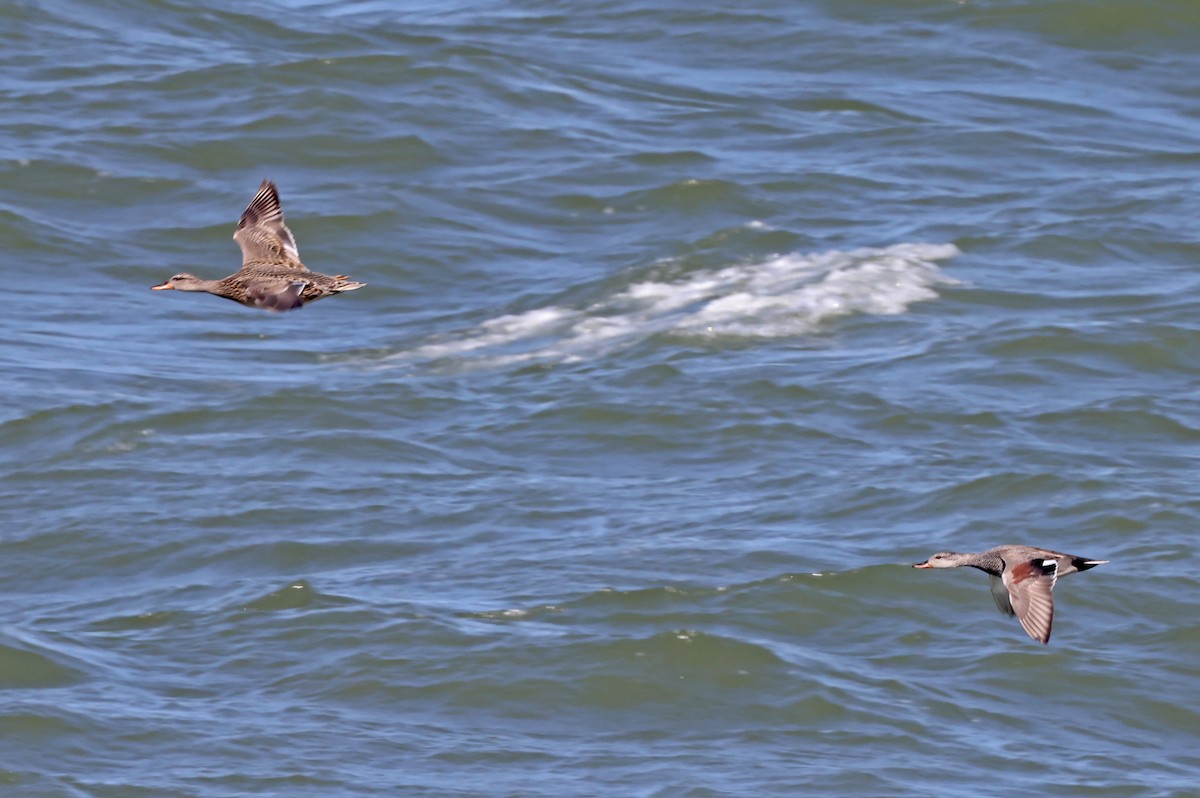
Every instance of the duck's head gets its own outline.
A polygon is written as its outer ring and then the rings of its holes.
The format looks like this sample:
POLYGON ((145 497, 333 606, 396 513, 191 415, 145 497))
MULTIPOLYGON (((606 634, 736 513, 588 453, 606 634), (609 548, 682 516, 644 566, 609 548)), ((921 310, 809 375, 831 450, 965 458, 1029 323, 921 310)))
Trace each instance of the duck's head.
POLYGON ((950 568, 959 566, 961 563, 959 555, 953 552, 940 552, 932 555, 926 561, 915 564, 911 567, 918 568, 950 568))
POLYGON ((203 290, 199 285, 205 281, 189 273, 180 273, 160 284, 151 286, 151 290, 171 290, 194 291, 203 290))

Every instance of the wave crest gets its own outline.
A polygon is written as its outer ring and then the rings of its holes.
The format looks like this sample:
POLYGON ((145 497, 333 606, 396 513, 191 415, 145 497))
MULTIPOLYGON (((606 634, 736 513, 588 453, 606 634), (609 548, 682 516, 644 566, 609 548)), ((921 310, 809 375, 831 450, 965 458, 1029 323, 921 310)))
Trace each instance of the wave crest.
POLYGON ((856 313, 887 315, 903 313, 914 303, 937 298, 936 285, 955 283, 936 264, 960 254, 955 245, 910 243, 878 248, 778 255, 765 260, 688 273, 676 280, 641 280, 586 307, 550 306, 490 319, 475 329, 421 345, 396 357, 409 361, 434 361, 459 358, 483 358, 492 365, 539 361, 576 361, 635 344, 658 334, 705 338, 767 339, 812 334, 831 318, 856 313))

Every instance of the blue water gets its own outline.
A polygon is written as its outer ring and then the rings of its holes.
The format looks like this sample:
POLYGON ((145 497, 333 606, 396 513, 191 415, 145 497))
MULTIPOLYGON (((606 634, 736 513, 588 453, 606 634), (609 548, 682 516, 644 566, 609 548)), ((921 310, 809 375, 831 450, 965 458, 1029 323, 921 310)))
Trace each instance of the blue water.
POLYGON ((0 280, 0 602, 0 793, 19 796, 534 796, 935 795, 1192 796, 1200 779, 1197 444, 1200 440, 1200 246, 1196 245, 1200 7, 1190 2, 769 2, 730 11, 641 1, 596 4, 174 3, 110 0, 0 8, 0 280), (218 278, 239 267, 233 225, 263 178, 275 180, 305 264, 368 286, 283 315, 201 295, 147 290, 181 270, 218 278), (993 608, 982 573, 909 569, 938 549, 975 550, 1021 542, 1111 562, 1057 583, 1054 637, 1044 648, 993 608))

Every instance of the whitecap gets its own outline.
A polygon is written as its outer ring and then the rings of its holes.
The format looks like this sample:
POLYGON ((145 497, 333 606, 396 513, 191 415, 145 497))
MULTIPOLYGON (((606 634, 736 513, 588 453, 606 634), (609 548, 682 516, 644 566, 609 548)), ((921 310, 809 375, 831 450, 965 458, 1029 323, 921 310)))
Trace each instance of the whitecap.
POLYGON ((955 245, 909 243, 886 247, 812 253, 789 253, 708 270, 692 271, 671 279, 635 279, 623 289, 601 297, 584 308, 554 305, 488 319, 474 329, 440 337, 394 357, 408 362, 466 360, 488 365, 543 361, 574 361, 603 354, 661 334, 709 339, 766 339, 810 335, 834 318, 850 314, 894 315, 906 312, 912 304, 937 298, 937 286, 957 282, 943 273, 936 263, 961 254, 955 245))

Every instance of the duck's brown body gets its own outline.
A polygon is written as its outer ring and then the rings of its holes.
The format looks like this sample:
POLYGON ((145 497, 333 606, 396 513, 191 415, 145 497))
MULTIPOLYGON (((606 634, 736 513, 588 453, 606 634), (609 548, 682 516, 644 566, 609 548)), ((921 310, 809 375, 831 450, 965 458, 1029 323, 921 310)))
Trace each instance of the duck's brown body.
POLYGON ((324 297, 361 288, 365 283, 354 281, 343 275, 331 276, 311 271, 300 261, 294 237, 285 224, 281 205, 274 182, 264 180, 258 192, 243 213, 233 237, 243 252, 243 264, 240 270, 220 280, 206 280, 187 273, 181 273, 158 285, 152 286, 152 290, 174 290, 207 292, 245 305, 275 311, 289 310, 324 297))

